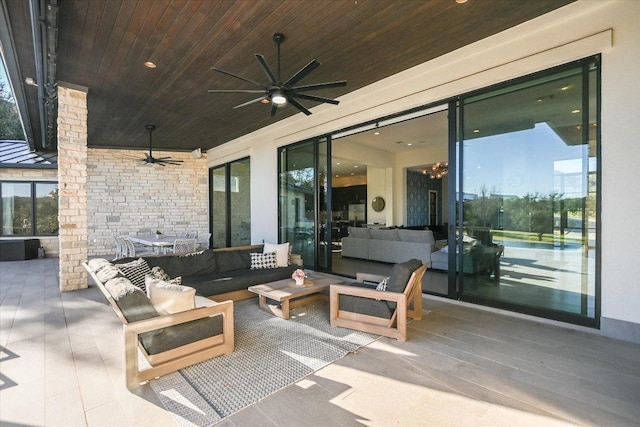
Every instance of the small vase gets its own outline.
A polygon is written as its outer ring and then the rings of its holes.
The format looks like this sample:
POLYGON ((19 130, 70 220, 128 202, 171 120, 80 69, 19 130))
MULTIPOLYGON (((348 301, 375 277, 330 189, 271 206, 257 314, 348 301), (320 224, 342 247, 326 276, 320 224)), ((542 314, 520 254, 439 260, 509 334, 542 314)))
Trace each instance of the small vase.
POLYGON ((300 286, 304 285, 304 278, 295 278, 297 279, 293 279, 295 280, 295 284, 298 286, 300 286))

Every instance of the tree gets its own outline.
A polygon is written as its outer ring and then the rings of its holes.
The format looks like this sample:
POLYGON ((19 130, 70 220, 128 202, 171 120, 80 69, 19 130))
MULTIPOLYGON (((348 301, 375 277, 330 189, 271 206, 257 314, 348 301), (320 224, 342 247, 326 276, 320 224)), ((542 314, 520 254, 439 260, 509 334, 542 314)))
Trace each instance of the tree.
POLYGON ((21 123, 13 97, 6 83, 0 81, 0 139, 19 140, 23 140, 25 139, 21 123))

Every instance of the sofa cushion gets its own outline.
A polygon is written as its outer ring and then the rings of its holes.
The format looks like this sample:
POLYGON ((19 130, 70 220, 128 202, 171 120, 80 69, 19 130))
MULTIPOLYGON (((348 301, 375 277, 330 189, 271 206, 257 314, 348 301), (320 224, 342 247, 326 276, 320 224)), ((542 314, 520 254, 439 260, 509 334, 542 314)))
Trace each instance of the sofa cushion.
POLYGON ((277 267, 287 267, 289 264, 289 256, 291 247, 289 243, 277 244, 264 243, 263 253, 276 252, 276 259, 277 267))
POLYGON ((144 258, 151 267, 157 266, 163 269, 165 273, 172 277, 183 276, 199 276, 217 273, 217 267, 216 256, 213 250, 205 250, 189 254, 174 255, 146 256, 144 258))
POLYGON ((126 278, 119 277, 110 280, 105 283, 105 287, 115 301, 126 320, 130 323, 159 316, 159 314, 149 299, 139 288, 135 286, 126 278))
POLYGON ((145 276, 151 272, 151 270, 147 262, 142 258, 138 258, 140 259, 127 263, 123 264, 119 264, 117 267, 120 271, 133 285, 137 287, 141 290, 146 294, 145 280, 145 276))
POLYGON ((348 233, 350 237, 361 238, 365 238, 367 239, 371 237, 370 231, 369 228, 363 227, 349 227, 348 229, 348 233))
POLYGON ((403 293, 404 292, 412 273, 422 265, 421 261, 417 259, 412 259, 402 263, 396 264, 393 266, 387 286, 387 291, 403 293))
POLYGON ((298 266, 292 265, 292 266, 258 270, 244 269, 221 273, 209 276, 191 277, 183 277, 183 285, 191 286, 196 289, 197 294, 207 297, 229 292, 241 290, 245 290, 250 286, 285 279, 290 279, 293 272, 298 266))
POLYGON ((398 229, 371 229, 370 232, 372 239, 382 240, 395 241, 399 241, 398 229))
POLYGON ((277 257, 276 252, 271 252, 267 253, 250 253, 251 259, 251 269, 270 269, 278 267, 276 260, 277 257))
POLYGON ((140 334, 139 339, 148 354, 153 355, 179 347, 204 339, 218 335, 223 332, 223 317, 218 315, 163 328, 163 329, 140 334))

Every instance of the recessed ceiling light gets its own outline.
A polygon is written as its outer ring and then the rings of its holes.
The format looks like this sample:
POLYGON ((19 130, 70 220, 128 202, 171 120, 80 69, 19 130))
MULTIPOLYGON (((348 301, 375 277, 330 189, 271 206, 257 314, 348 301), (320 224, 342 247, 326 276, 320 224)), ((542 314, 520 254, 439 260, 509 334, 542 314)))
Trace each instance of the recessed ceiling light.
POLYGON ((412 143, 408 143, 407 146, 412 146, 413 144, 412 143))
POLYGON ((155 63, 151 61, 148 61, 144 63, 144 65, 145 67, 153 69, 156 68, 156 64, 155 63))
POLYGON ((457 2, 455 3, 461 4, 465 3, 469 0, 454 0, 457 2))
POLYGON ((338 174, 336 174, 335 177, 340 177, 340 175, 338 174))
POLYGON ((481 131, 479 129, 475 129, 474 128, 473 133, 478 133, 481 131))
POLYGON ((564 86, 560 89, 563 91, 565 91, 569 89, 571 87, 569 86, 564 86))
POLYGON ((336 162, 336 165, 340 165, 341 163, 340 162, 336 162))
POLYGON ((354 176, 352 175, 354 175, 353 171, 350 175, 354 176))
POLYGON ((374 132, 374 135, 379 135, 380 133, 381 132, 378 131, 374 132))
POLYGON ((358 168, 359 166, 358 165, 354 165, 354 168, 358 168))
POLYGON ((579 109, 575 109, 571 111, 573 112, 571 113, 575 114, 580 113, 581 110, 579 109))

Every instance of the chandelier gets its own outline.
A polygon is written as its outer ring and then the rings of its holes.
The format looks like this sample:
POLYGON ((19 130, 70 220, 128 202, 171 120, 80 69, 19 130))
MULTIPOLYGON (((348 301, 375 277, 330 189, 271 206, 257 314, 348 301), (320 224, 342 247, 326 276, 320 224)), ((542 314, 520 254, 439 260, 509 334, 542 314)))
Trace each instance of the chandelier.
POLYGON ((432 179, 441 179, 448 174, 448 162, 438 162, 434 164, 429 168, 423 169, 422 174, 427 175, 432 179))

